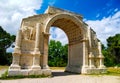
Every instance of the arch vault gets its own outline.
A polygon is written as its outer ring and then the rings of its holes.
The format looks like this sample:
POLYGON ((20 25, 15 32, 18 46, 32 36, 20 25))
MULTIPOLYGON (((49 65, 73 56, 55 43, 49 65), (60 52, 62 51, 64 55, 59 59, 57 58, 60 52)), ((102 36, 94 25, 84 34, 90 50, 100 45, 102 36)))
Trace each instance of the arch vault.
POLYGON ((13 60, 11 65, 9 68, 9 76, 22 75, 43 75, 41 74, 47 75, 51 75, 51 70, 49 69, 48 62, 48 50, 49 32, 51 26, 59 27, 61 29, 65 32, 68 38, 68 63, 65 71, 77 73, 89 74, 94 73, 105 73, 106 71, 106 69, 103 62, 104 58, 101 52, 101 44, 99 40, 97 39, 96 34, 87 24, 82 21, 82 16, 74 13, 63 10, 56 8, 52 7, 48 7, 44 14, 37 15, 26 18, 23 19, 21 25, 20 29, 17 34, 16 39, 15 49, 13 53, 13 60))

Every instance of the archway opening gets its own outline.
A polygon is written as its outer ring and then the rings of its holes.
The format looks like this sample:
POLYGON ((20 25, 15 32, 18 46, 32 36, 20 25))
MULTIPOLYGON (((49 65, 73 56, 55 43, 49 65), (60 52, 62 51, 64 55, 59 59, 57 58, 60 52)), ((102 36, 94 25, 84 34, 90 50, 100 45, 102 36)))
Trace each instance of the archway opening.
POLYGON ((67 65, 68 59, 68 39, 66 34, 63 30, 58 27, 51 27, 49 33, 51 34, 49 39, 48 54, 48 65, 52 68, 50 69, 54 69, 53 70, 57 68, 58 69, 59 68, 63 70, 64 70, 67 65))
MULTIPOLYGON (((48 31, 50 31, 50 28, 53 27, 58 27, 64 31, 68 39, 68 59, 67 66, 65 70, 65 71, 77 73, 81 73, 81 70, 83 62, 83 55, 82 57, 83 53, 83 48, 82 50, 83 46, 82 41, 83 37, 82 30, 81 31, 81 26, 74 22, 72 19, 68 18, 63 18, 65 17, 61 18, 61 17, 59 18, 54 20, 54 17, 53 19, 49 24, 48 22, 49 29, 47 28, 48 31)), ((59 34, 58 32, 57 34, 59 34)), ((56 36, 55 34, 54 36, 56 36)))

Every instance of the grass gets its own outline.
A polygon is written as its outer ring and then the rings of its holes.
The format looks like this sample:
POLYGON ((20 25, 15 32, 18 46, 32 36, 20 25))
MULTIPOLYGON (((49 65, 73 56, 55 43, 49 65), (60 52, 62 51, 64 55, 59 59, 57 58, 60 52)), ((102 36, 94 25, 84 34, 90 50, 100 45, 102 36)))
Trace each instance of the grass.
POLYGON ((106 76, 107 75, 111 75, 120 76, 120 66, 119 68, 109 67, 107 70, 106 76))
POLYGON ((0 70, 4 69, 8 69, 9 66, 0 66, 0 70))
POLYGON ((50 67, 51 70, 65 70, 65 67, 50 67))
POLYGON ((96 74, 85 74, 88 75, 98 76, 101 75, 99 76, 103 75, 116 76, 120 76, 120 66, 119 68, 109 67, 108 66, 107 71, 106 73, 96 74))

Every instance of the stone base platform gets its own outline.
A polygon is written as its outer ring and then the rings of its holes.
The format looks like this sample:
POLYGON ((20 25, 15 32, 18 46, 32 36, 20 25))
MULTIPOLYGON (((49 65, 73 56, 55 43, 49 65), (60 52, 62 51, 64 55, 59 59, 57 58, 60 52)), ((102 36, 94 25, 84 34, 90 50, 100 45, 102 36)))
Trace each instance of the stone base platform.
POLYGON ((97 68, 91 68, 93 69, 88 68, 88 69, 81 70, 83 71, 80 73, 85 74, 100 74, 107 73, 107 69, 105 68, 101 69, 97 68))
POLYGON ((21 75, 25 76, 34 75, 43 75, 48 76, 52 74, 51 70, 49 69, 43 69, 39 70, 25 69, 20 70, 16 69, 9 69, 8 74, 8 76, 17 76, 21 75))
POLYGON ((65 70, 65 72, 69 72, 81 74, 98 74, 107 73, 107 71, 106 67, 102 68, 96 68, 82 67, 73 67, 67 66, 65 70))

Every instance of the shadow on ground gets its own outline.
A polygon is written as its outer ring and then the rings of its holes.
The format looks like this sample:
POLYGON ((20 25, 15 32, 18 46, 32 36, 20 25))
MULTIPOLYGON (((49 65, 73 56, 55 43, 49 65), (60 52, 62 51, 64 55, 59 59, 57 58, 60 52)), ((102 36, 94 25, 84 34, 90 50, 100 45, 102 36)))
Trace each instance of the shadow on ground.
POLYGON ((78 74, 69 72, 59 71, 52 71, 52 73, 53 77, 58 76, 62 76, 75 75, 80 75, 78 74))

